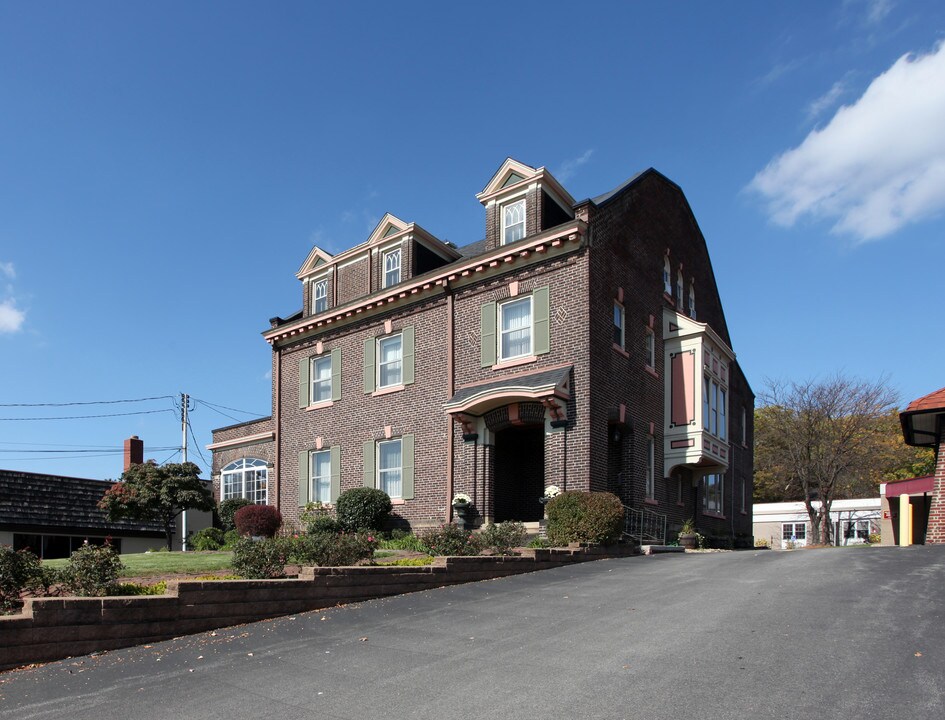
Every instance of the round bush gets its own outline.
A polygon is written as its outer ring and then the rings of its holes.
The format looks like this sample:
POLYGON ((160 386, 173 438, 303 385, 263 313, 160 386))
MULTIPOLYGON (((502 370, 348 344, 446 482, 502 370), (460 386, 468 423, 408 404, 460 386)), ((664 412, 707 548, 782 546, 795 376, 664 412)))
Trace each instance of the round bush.
POLYGON ((372 558, 379 541, 370 533, 327 533, 323 532, 298 536, 292 540, 292 556, 297 563, 304 566, 338 567, 356 565, 359 561, 372 558))
POLYGON ((362 530, 370 530, 377 531, 383 528, 392 510, 392 504, 390 498, 385 492, 372 488, 362 487, 348 490, 340 494, 337 501, 336 510, 337 520, 342 529, 349 532, 356 532, 362 530))
POLYGON ((610 493, 595 493, 568 491, 560 494, 547 504, 548 523, 547 530, 548 539, 555 545, 565 545, 572 542, 600 544, 610 544, 619 539, 623 528, 624 518, 623 508, 619 498, 610 493))
POLYGON ((95 545, 86 542, 71 555, 62 573, 63 583, 68 590, 76 595, 98 597, 109 595, 113 590, 123 566, 118 555, 109 544, 95 545))
POLYGON ((20 606, 20 595, 40 572, 41 567, 39 558, 27 548, 15 551, 9 546, 0 544, 0 613, 10 611, 20 606))
POLYGON ((282 517, 280 512, 277 508, 267 505, 254 505, 243 506, 236 512, 234 517, 237 530, 241 536, 257 536, 272 538, 282 525, 282 517))
POLYGON ((242 577, 248 579, 261 579, 280 578, 285 576, 285 566, 288 560, 290 549, 289 543, 284 538, 270 538, 258 540, 253 540, 249 538, 242 538, 236 544, 233 550, 232 568, 242 577))
POLYGON ((220 502, 218 510, 218 515, 224 532, 236 529, 235 516, 236 512, 242 508, 254 504, 246 498, 231 498, 220 502))
POLYGON ((225 541, 225 534, 223 530, 219 528, 209 527, 199 531, 192 536, 189 543, 191 549, 195 551, 215 551, 220 549, 225 541))

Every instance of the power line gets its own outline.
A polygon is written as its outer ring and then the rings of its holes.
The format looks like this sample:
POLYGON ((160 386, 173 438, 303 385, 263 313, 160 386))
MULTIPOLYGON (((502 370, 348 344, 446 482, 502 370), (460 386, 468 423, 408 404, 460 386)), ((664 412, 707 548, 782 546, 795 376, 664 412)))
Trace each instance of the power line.
POLYGON ((117 457, 122 455, 121 451, 116 453, 105 453, 98 455, 62 455, 51 457, 44 457, 40 458, 32 457, 9 457, 3 458, 3 462, 16 461, 34 461, 38 459, 45 461, 72 459, 86 459, 100 457, 117 457))
POLYGON ((266 415, 254 412, 246 411, 230 407, 207 402, 199 399, 193 398, 198 402, 213 409, 221 408, 227 410, 257 417, 266 417, 266 415))
POLYGON ((193 441, 199 456, 202 460, 206 468, 212 468, 211 464, 209 463, 203 455, 199 444, 196 439, 191 424, 188 419, 187 426, 190 432, 190 436, 193 441))
POLYGON ((0 421, 34 421, 57 420, 91 419, 100 418, 118 417, 162 413, 169 412, 174 413, 173 410, 165 408, 160 410, 143 411, 139 411, 123 413, 99 414, 95 415, 71 416, 35 417, 10 417, 0 418, 0 421))
MULTIPOLYGON (((119 455, 124 452, 123 448, 74 449, 62 450, 41 450, 19 449, 6 449, 0 448, 0 453, 23 453, 46 454, 75 453, 101 453, 96 456, 115 455, 119 455)), ((172 445, 165 447, 148 448, 152 451, 158 452, 175 449, 172 445)))
POLYGON ((162 399, 174 399, 173 396, 167 395, 133 399, 126 399, 102 401, 69 402, 57 403, 0 403, 0 407, 60 407, 90 405, 98 405, 143 402, 162 399))

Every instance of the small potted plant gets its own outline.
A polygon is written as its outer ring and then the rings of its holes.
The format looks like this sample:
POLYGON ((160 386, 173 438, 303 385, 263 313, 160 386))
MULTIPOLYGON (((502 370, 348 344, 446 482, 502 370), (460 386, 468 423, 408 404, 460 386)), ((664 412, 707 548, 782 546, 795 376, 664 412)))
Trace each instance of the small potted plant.
POLYGON ((464 493, 457 493, 453 498, 451 504, 457 517, 457 526, 462 530, 466 530, 469 524, 472 513, 472 502, 470 497, 464 493))
POLYGON ((683 522, 678 535, 678 539, 679 545, 686 549, 696 549, 698 542, 698 538, 695 525, 693 518, 689 518, 683 522))
POLYGON ((543 496, 538 501, 543 505, 545 505, 562 492, 558 486, 554 485, 551 485, 545 488, 543 496))

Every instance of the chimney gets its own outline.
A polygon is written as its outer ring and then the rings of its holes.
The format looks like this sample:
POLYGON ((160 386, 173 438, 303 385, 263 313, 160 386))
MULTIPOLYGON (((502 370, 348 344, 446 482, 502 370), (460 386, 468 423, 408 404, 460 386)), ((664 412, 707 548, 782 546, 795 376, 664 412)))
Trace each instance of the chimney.
POLYGON ((134 435, 124 441, 124 471, 128 470, 132 464, 139 464, 143 463, 143 441, 138 438, 138 436, 134 435))

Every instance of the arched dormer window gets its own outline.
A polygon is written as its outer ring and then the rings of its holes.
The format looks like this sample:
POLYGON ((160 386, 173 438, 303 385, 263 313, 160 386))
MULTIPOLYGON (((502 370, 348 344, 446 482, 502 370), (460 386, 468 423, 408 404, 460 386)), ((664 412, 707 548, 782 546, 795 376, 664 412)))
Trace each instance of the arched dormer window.
POLYGON ((691 282, 689 287, 688 304, 689 315, 692 319, 696 319, 696 305, 695 296, 694 283, 691 282))
POLYGON ((255 458, 243 458, 226 465, 221 472, 221 501, 233 498, 245 498, 256 504, 267 504, 268 467, 266 461, 255 458))
POLYGON ((672 295, 671 276, 671 270, 668 252, 664 258, 663 273, 663 286, 664 292, 668 295, 672 295))
POLYGON ((678 310, 682 311, 684 307, 684 282, 681 270, 677 272, 676 291, 676 305, 678 310))

